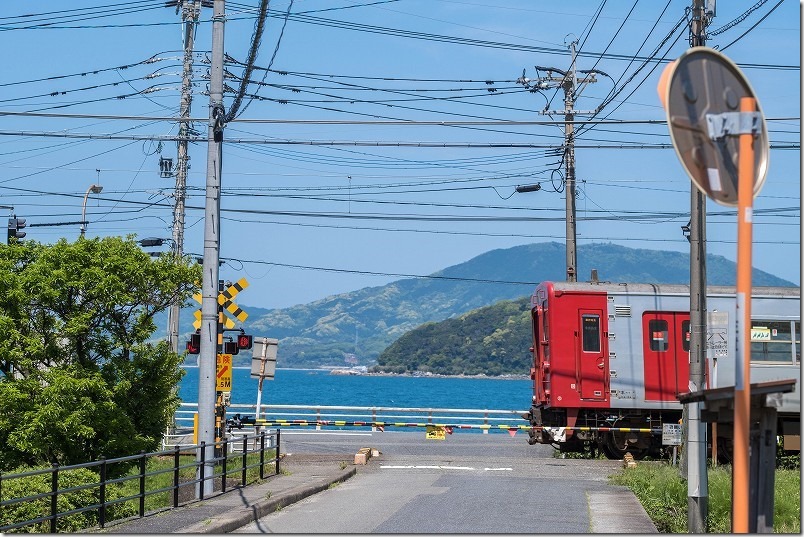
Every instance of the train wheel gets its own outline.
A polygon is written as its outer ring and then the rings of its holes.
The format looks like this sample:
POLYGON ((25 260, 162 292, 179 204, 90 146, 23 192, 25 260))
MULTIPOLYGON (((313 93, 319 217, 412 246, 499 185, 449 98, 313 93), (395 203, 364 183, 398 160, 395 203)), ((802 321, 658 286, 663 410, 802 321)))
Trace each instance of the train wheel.
POLYGON ((612 460, 619 460, 623 458, 624 454, 620 455, 618 449, 612 450, 611 447, 612 443, 609 438, 610 433, 605 433, 605 438, 601 438, 599 445, 601 451, 607 459, 612 460))
MULTIPOLYGON (((603 434, 601 448, 606 457, 612 460, 616 460, 623 459, 626 453, 630 453, 637 460, 644 458, 648 453, 650 446, 650 438, 649 434, 626 431, 612 431, 603 434)), ((646 425, 633 423, 628 420, 617 420, 613 425, 614 428, 646 428, 646 425)))

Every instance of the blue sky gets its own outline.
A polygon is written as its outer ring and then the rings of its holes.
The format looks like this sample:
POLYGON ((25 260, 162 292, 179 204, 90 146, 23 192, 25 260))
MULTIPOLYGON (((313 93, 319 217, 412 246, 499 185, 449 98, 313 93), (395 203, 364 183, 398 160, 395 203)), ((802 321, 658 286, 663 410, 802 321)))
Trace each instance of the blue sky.
MULTIPOLYGON (((534 66, 569 69, 569 41, 578 39, 578 69, 603 71, 576 97, 577 110, 592 110, 606 102, 597 119, 630 121, 665 120, 655 89, 663 65, 640 60, 654 54, 672 60, 688 47, 686 26, 672 33, 689 2, 547 2, 471 0, 297 0, 290 6, 287 0, 272 3, 243 109, 226 130, 222 185, 221 278, 251 282, 238 302, 263 307, 282 307, 399 279, 399 275, 426 275, 493 249, 544 241, 565 242, 564 199, 561 183, 562 125, 494 125, 487 122, 564 120, 539 112, 563 108, 563 95, 554 89, 531 93, 515 79, 540 76, 534 66), (514 187, 539 182, 541 191, 516 195, 514 187), (421 124, 445 121, 477 122, 450 126, 421 124)), ((165 119, 178 116, 182 38, 178 14, 159 0, 10 3, 0 17, 0 43, 6 52, 0 111, 27 114, 5 116, 0 133, 0 203, 28 221, 27 238, 45 242, 78 238, 80 220, 84 193, 93 182, 104 187, 87 201, 88 237, 135 233, 139 237, 171 237, 174 179, 159 177, 159 157, 176 158, 176 123, 165 119)), ((743 68, 764 110, 772 146, 767 180, 755 203, 754 266, 800 284, 800 3, 770 0, 733 25, 756 1, 719 1, 709 41, 743 68)), ((576 152, 578 243, 611 242, 630 247, 689 252, 680 228, 688 221, 690 182, 672 149, 654 147, 670 142, 666 124, 601 123, 580 133, 576 152)), ((191 144, 184 251, 202 253, 206 144, 202 141, 191 144)), ((192 115, 195 129, 205 136, 208 102, 205 58, 211 47, 211 9, 203 9, 196 37, 192 115)), ((226 1, 225 50, 235 61, 245 62, 259 1, 226 1)), ((708 252, 736 260, 736 218, 732 209, 708 202, 708 252)), ((243 67, 231 63, 226 85, 237 91, 243 67)))

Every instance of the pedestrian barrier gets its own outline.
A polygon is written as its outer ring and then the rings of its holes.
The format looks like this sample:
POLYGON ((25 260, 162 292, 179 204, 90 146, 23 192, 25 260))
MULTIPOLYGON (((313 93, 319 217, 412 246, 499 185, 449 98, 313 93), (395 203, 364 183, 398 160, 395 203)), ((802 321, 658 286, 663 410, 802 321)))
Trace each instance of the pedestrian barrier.
POLYGON ((238 440, 239 453, 232 449, 233 440, 225 439, 213 444, 215 457, 204 460, 210 445, 203 443, 185 446, 176 445, 173 449, 77 464, 33 470, 17 474, 0 474, 0 532, 19 531, 45 533, 55 533, 59 530, 73 532, 95 526, 103 528, 108 521, 134 516, 145 517, 147 503, 152 507, 148 510, 179 507, 197 499, 204 500, 204 482, 212 480, 214 491, 224 494, 233 479, 242 485, 280 473, 280 429, 270 432, 263 431, 253 436, 242 435, 238 440), (215 469, 211 475, 204 475, 210 461, 215 469), (16 493, 8 491, 24 491, 25 496, 14 497, 16 493))

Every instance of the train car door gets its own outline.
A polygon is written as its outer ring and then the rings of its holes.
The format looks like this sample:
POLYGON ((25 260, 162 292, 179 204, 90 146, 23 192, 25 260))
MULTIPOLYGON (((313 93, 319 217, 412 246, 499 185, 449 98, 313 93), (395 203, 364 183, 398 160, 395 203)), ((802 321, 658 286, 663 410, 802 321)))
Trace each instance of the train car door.
POLYGON ((581 399, 590 400, 605 400, 607 392, 608 352, 604 347, 603 329, 603 310, 591 309, 578 309, 580 333, 576 341, 577 356, 579 361, 578 365, 581 399))
POLYGON ((688 391, 689 369, 689 312, 647 312, 642 316, 645 399, 653 401, 676 401, 678 394, 688 391))

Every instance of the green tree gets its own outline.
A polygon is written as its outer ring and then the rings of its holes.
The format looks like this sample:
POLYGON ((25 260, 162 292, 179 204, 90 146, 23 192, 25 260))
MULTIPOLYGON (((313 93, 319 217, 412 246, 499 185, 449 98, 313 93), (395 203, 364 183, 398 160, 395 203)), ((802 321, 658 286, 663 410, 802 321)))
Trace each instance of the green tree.
POLYGON ((153 316, 169 307, 174 300, 184 303, 196 289, 201 267, 188 259, 176 261, 169 255, 154 259, 142 251, 132 237, 108 237, 47 245, 30 242, 0 247, 0 395, 0 471, 20 465, 69 464, 95 459, 101 455, 111 458, 156 448, 178 402, 176 386, 181 377, 181 356, 171 351, 166 343, 149 341, 156 329, 153 316))

